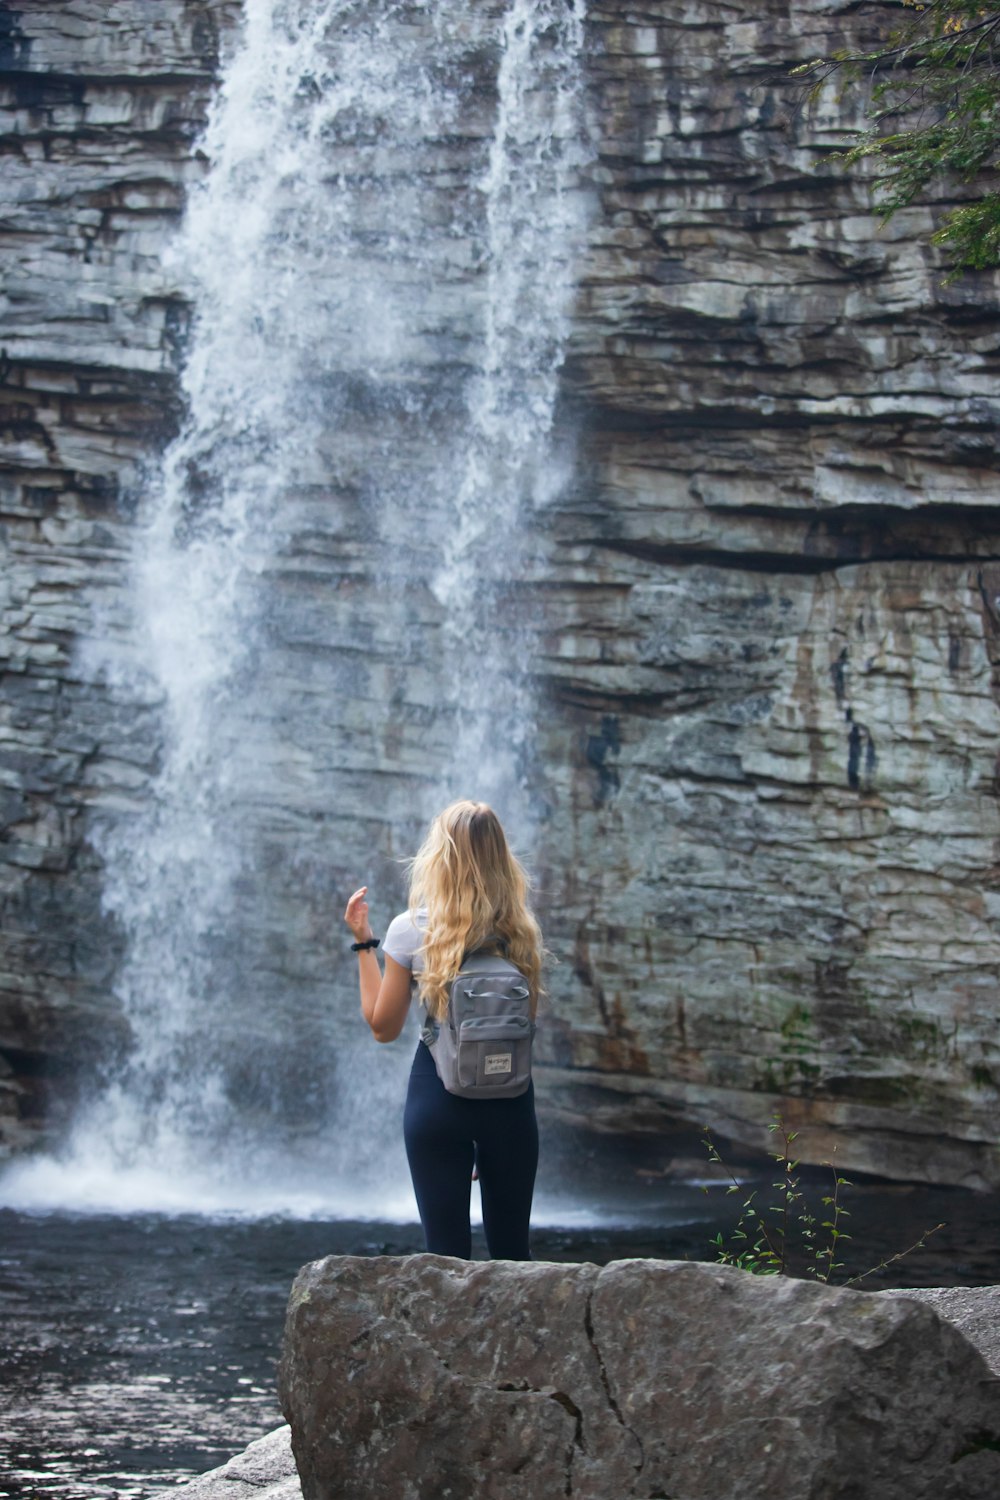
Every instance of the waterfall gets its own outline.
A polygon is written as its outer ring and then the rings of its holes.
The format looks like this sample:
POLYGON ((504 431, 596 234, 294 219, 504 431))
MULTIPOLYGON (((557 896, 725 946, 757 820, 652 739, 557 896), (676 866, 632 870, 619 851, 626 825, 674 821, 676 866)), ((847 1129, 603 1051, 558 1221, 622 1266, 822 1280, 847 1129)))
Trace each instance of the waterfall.
POLYGON ((492 799, 529 856, 539 771, 532 764, 531 590, 538 517, 561 482, 553 426, 586 202, 579 180, 587 155, 582 99, 583 0, 514 0, 499 9, 415 0, 246 0, 242 31, 214 103, 202 148, 209 164, 165 267, 195 309, 182 372, 187 419, 141 499, 132 571, 130 640, 92 652, 86 669, 106 673, 160 718, 162 748, 153 786, 95 822, 93 838, 106 866, 105 909, 127 944, 115 991, 133 1040, 80 1115, 62 1156, 13 1169, 7 1194, 131 1207, 246 1208, 391 1215, 411 1212, 398 1120, 411 1048, 378 1049, 360 1023, 341 910, 354 882, 377 889, 381 923, 401 901, 398 857, 410 852, 428 814, 458 794, 492 799))
POLYGON ((534 519, 560 484, 561 467, 551 445, 558 377, 568 334, 580 224, 578 199, 570 189, 586 158, 580 138, 579 62, 583 41, 583 15, 573 6, 515 0, 506 16, 499 74, 497 118, 481 186, 485 203, 485 311, 481 355, 467 392, 469 429, 432 589, 445 610, 453 697, 459 722, 450 786, 454 796, 474 794, 503 808, 509 832, 519 845, 530 845, 533 833, 532 801, 541 779, 531 756, 535 710, 530 673, 532 650, 530 612, 523 583, 534 565, 534 519), (549 50, 541 44, 554 30, 556 44, 549 50))

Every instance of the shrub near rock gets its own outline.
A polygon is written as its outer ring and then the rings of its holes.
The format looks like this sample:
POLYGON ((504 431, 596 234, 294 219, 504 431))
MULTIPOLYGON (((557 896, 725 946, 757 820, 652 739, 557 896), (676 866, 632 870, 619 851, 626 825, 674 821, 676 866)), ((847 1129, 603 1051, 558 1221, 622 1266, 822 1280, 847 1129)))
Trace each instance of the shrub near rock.
POLYGON ((458 1262, 431 1255, 406 1258, 331 1257, 301 1270, 289 1302, 280 1386, 305 1500, 543 1500, 564 1495, 597 1500, 993 1500, 1000 1492, 1000 1389, 976 1349, 919 1301, 828 1288, 698 1263, 623 1261, 608 1266, 458 1262))

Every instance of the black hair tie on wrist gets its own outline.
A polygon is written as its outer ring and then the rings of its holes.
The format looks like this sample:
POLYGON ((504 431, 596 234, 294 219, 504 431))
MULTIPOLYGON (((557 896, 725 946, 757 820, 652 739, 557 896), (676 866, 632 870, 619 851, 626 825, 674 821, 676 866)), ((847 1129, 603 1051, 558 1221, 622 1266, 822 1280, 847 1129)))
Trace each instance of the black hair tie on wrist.
POLYGON ((356 942, 351 945, 351 951, 356 952, 377 949, 380 944, 380 939, 373 937, 365 941, 356 942))

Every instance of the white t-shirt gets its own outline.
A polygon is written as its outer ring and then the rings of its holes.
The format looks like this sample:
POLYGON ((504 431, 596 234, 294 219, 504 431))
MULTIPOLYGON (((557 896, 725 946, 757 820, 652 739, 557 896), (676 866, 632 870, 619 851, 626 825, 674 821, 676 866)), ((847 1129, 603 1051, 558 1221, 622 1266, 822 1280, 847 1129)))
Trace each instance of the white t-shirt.
POLYGON ((409 911, 405 911, 392 918, 382 943, 382 951, 412 973, 420 972, 424 967, 422 955, 418 951, 426 931, 426 910, 419 910, 414 918, 409 911))

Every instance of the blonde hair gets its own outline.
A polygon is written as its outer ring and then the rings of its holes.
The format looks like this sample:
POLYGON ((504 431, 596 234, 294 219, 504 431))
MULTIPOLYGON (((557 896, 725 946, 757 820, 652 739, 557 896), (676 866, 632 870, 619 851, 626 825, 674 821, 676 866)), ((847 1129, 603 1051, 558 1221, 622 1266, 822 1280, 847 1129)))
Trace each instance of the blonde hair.
POLYGON ((444 809, 433 821, 425 841, 411 863, 409 905, 411 916, 426 908, 426 930, 420 951, 424 966, 416 975, 420 997, 429 1013, 439 1021, 446 1015, 450 984, 459 971, 465 954, 480 947, 497 947, 528 979, 533 1014, 540 991, 542 944, 540 929, 527 903, 530 882, 523 868, 511 851, 498 816, 487 804, 461 800, 444 809))

